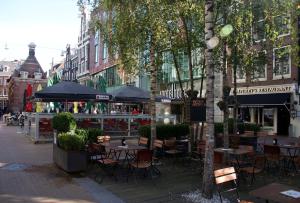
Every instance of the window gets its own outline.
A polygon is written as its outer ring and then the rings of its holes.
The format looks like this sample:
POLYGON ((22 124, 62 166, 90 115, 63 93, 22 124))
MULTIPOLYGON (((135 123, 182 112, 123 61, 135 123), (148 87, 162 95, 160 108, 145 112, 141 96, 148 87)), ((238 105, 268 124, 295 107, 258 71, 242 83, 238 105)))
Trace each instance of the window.
POLYGON ((179 51, 178 56, 178 61, 181 71, 181 78, 182 80, 189 79, 189 73, 188 62, 188 58, 186 53, 182 51, 179 51))
POLYGON ((253 31, 253 39, 256 41, 264 40, 265 38, 265 22, 264 7, 263 2, 259 1, 261 0, 255 0, 257 1, 253 1, 253 14, 254 18, 253 31))
POLYGON ((7 89, 5 87, 3 90, 3 95, 6 96, 7 96, 7 89))
POLYGON ((34 78, 37 79, 41 79, 42 77, 42 73, 36 72, 34 74, 34 78))
POLYGON ((5 66, 4 68, 4 72, 7 72, 8 69, 9 68, 5 66))
POLYGON ((95 34, 94 42, 95 46, 95 63, 97 64, 99 61, 99 33, 100 35, 99 30, 97 30, 95 34))
POLYGON ((3 83, 3 79, 1 77, 0 79, 0 85, 4 84, 3 83))
MULTIPOLYGON (((238 65, 237 67, 236 74, 237 83, 242 83, 246 81, 246 75, 244 70, 238 65)), ((234 81, 234 70, 232 70, 232 81, 234 81)), ((233 66, 232 69, 234 68, 233 66)))
POLYGON ((289 26, 290 22, 290 17, 288 15, 284 15, 282 16, 278 16, 274 17, 274 22, 277 33, 278 31, 279 36, 288 35, 290 32, 289 26))
POLYGON ((266 80, 266 72, 267 68, 266 57, 266 51, 261 51, 263 52, 259 52, 258 55, 254 60, 253 64, 253 68, 251 76, 251 80, 260 80, 258 81, 266 80))
POLYGON ((103 43, 102 58, 104 63, 107 63, 108 61, 108 47, 106 42, 103 43))
POLYGON ((28 72, 26 71, 20 71, 20 74, 21 78, 26 79, 28 78, 28 72))
POLYGON ((273 78, 275 79, 290 78, 291 76, 291 63, 290 50, 289 46, 285 46, 287 47, 283 47, 275 49, 274 48, 273 55, 273 78))

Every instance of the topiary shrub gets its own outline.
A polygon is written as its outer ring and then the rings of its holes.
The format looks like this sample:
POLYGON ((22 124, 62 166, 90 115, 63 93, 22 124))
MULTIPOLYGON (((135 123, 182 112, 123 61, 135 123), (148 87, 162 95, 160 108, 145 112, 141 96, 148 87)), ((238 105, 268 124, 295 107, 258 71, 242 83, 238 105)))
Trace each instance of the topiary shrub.
POLYGON ((103 135, 103 131, 101 129, 97 128, 89 128, 87 132, 88 136, 87 142, 91 143, 96 142, 97 142, 97 138, 98 136, 102 136, 103 135))
POLYGON ((67 132, 71 130, 75 130, 76 128, 76 122, 72 114, 68 112, 63 112, 58 114, 57 114, 53 117, 52 122, 53 129, 57 130, 58 133, 65 132, 67 132))
POLYGON ((86 144, 88 141, 88 131, 84 129, 76 129, 75 132, 75 134, 81 138, 84 142, 86 144))
POLYGON ((245 129, 245 131, 249 131, 258 132, 260 130, 260 126, 258 124, 254 123, 244 123, 245 129))
MULTIPOLYGON (((189 126, 186 124, 178 124, 174 125, 170 124, 169 125, 161 124, 162 125, 157 125, 156 128, 157 138, 160 139, 167 139, 171 137, 176 137, 176 139, 180 139, 180 138, 189 134, 190 130, 189 131, 189 126)), ((145 126, 140 126, 138 132, 139 130, 139 135, 141 136, 150 138, 151 134, 151 129, 150 125, 143 125, 145 126)))
POLYGON ((58 143, 59 147, 67 151, 78 151, 83 150, 85 146, 84 139, 81 137, 75 134, 73 134, 70 132, 65 133, 64 131, 64 133, 60 133, 58 136, 58 143))

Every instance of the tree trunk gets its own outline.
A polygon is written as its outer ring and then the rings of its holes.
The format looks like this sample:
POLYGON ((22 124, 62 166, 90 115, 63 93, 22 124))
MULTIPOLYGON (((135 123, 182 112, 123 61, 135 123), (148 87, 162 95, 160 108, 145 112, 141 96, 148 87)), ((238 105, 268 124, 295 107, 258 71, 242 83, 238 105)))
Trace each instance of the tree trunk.
POLYGON ((156 137, 156 105, 155 100, 157 81, 157 68, 155 64, 155 53, 154 46, 155 48, 154 39, 151 39, 150 52, 150 69, 151 77, 150 82, 151 80, 150 91, 150 108, 151 126, 151 135, 150 144, 150 148, 151 150, 153 146, 153 142, 156 137))
MULTIPOLYGON (((205 65, 206 61, 205 63, 205 57, 203 60, 203 64, 201 72, 201 76, 200 91, 200 98, 202 98, 203 85, 204 77, 205 65)), ((200 136, 200 140, 204 139, 203 138, 204 128, 204 122, 202 122, 201 125, 200 136)))
MULTIPOLYGON (((214 71, 213 54, 213 50, 207 47, 205 51, 205 56, 207 75, 207 84, 206 88, 207 94, 206 105, 207 123, 206 138, 207 136, 206 143, 205 155, 204 168, 203 177, 202 190, 202 194, 204 198, 211 199, 213 194, 213 169, 214 167, 213 162, 214 158, 213 154, 214 146, 214 71)), ((212 38, 214 34, 214 24, 213 20, 214 2, 213 0, 205 0, 205 38, 206 42, 212 38)))
POLYGON ((237 125, 237 117, 238 111, 237 94, 237 68, 238 62, 237 53, 237 49, 235 46, 234 50, 234 54, 233 59, 234 59, 233 63, 233 67, 234 87, 233 93, 234 95, 234 101, 233 118, 233 134, 236 135, 237 135, 237 130, 238 132, 237 125))
POLYGON ((223 69, 222 67, 223 75, 223 96, 224 108, 223 113, 224 111, 223 130, 223 142, 224 148, 229 148, 229 134, 228 129, 229 115, 228 102, 228 98, 229 96, 226 88, 228 88, 227 73, 227 59, 226 46, 226 42, 224 43, 223 52, 223 69))
MULTIPOLYGON (((179 83, 181 91, 181 96, 185 104, 185 96, 183 87, 181 78, 180 74, 178 61, 176 57, 177 57, 174 50, 172 48, 171 51, 173 58, 175 68, 179 83)), ((171 45, 172 47, 172 42, 171 45)))

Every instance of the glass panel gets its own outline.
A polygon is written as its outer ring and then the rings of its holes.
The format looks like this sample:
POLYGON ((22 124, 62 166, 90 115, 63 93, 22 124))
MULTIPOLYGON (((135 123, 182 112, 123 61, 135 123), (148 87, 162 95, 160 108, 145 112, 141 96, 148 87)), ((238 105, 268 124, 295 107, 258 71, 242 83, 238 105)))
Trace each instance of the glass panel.
POLYGON ((290 73, 290 60, 289 62, 290 55, 288 51, 288 48, 282 48, 280 49, 276 49, 275 52, 275 57, 274 72, 275 76, 285 75, 290 73))
POLYGON ((263 109, 263 117, 264 127, 273 127, 274 125, 274 109, 263 109))

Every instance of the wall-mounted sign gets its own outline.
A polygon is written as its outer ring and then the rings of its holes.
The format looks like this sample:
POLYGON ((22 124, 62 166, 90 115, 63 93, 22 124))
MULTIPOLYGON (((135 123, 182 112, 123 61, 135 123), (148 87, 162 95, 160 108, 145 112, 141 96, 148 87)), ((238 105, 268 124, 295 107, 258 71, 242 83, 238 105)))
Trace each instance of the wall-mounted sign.
POLYGON ((195 99, 191 101, 190 113, 191 121, 195 122, 199 122, 206 121, 206 100, 204 99, 195 99))
POLYGON ((109 100, 109 96, 107 95, 96 95, 96 100, 109 100))
MULTIPOLYGON (((237 88, 237 95, 243 95, 260 94, 266 94, 283 93, 290 93, 296 90, 293 84, 288 84, 286 85, 279 85, 261 86, 243 87, 237 88)), ((230 94, 233 95, 233 87, 230 94)))

